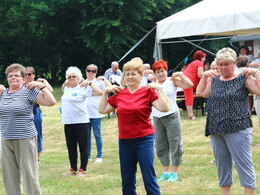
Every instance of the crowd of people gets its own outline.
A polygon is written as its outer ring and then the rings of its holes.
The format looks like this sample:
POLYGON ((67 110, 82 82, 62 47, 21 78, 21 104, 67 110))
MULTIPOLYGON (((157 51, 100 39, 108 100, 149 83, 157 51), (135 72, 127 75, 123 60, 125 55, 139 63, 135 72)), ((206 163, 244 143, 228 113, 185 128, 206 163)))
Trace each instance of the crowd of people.
MULTIPOLYGON (((102 118, 112 112, 116 112, 118 123, 118 141, 122 190, 122 194, 136 194, 136 178, 137 164, 139 164, 147 194, 160 194, 160 187, 158 183, 163 181, 174 182, 178 180, 178 169, 182 162, 183 149, 181 118, 178 105, 176 101, 178 92, 184 91, 188 119, 195 120, 196 117, 193 112, 194 93, 207 99, 205 136, 209 136, 212 144, 220 186, 223 194, 229 194, 233 183, 232 172, 233 163, 235 163, 241 184, 244 188, 246 194, 252 194, 256 186, 256 178, 253 164, 251 147, 252 141, 252 130, 251 111, 254 106, 260 122, 260 51, 256 59, 248 55, 247 46, 239 47, 238 55, 232 48, 223 48, 217 52, 215 60, 211 63, 206 60, 206 54, 199 50, 194 53, 193 60, 190 64, 183 64, 182 71, 169 74, 167 61, 161 60, 157 61, 151 66, 143 61, 138 57, 134 58, 123 65, 123 71, 119 70, 119 62, 113 61, 110 68, 102 76, 98 76, 98 65, 90 64, 86 66, 86 78, 84 79, 80 69, 72 66, 67 69, 62 89, 61 105, 62 122, 64 126, 64 137, 66 142, 70 167, 65 176, 88 176, 87 168, 88 162, 92 161, 91 151, 92 145, 92 131, 95 139, 96 148, 95 163, 103 163, 102 118), (155 153, 161 162, 162 172, 160 176, 156 177, 154 165, 154 157, 155 153), (248 98, 250 93, 254 94, 253 102, 248 98), (116 84, 111 81, 121 78, 116 84), (78 155, 81 161, 78 166, 78 155)), ((38 178, 38 170, 42 148, 42 116, 40 106, 51 106, 57 103, 52 93, 54 89, 45 78, 37 78, 34 67, 25 67, 19 64, 12 64, 5 69, 8 86, 0 85, 1 151, 3 181, 7 194, 23 194, 21 181, 25 184, 27 194, 37 195, 41 193, 38 178)))

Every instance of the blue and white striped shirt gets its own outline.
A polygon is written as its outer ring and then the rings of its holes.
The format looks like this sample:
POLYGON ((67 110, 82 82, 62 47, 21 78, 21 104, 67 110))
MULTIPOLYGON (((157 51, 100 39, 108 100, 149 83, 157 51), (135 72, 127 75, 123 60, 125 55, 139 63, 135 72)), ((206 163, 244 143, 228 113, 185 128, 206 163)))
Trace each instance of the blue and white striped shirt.
POLYGON ((36 136, 37 132, 33 120, 34 116, 33 115, 33 107, 36 100, 40 92, 39 90, 33 89, 28 89, 25 85, 21 89, 14 93, 8 93, 9 89, 5 90, 0 98, 0 107, 1 129, 1 137, 4 139, 24 139, 36 136))

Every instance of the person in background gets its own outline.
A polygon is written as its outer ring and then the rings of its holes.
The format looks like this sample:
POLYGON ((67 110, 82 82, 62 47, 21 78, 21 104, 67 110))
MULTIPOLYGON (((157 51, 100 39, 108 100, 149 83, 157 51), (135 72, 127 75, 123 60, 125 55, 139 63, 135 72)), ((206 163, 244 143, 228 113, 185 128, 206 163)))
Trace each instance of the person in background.
POLYGON ((253 55, 249 54, 249 48, 247 46, 243 45, 241 46, 240 46, 238 50, 239 52, 239 56, 247 56, 248 57, 248 61, 249 63, 254 59, 253 55))
POLYGON ((242 73, 247 67, 249 65, 248 61, 248 57, 246 56, 239 56, 237 59, 236 66, 237 64, 238 72, 242 73))
MULTIPOLYGON (((254 103, 255 109, 258 119, 258 125, 260 128, 260 96, 258 96, 254 94, 254 103)), ((260 70, 260 49, 257 56, 249 65, 249 67, 255 68, 256 70, 260 70)))
POLYGON ((83 176, 87 174, 88 152, 88 137, 90 129, 89 119, 89 115, 87 111, 87 97, 94 96, 100 96, 102 92, 95 84, 89 81, 81 81, 83 80, 81 71, 76 67, 69 67, 66 71, 66 80, 63 86, 64 92, 61 98, 62 110, 62 122, 64 125, 64 129, 66 141, 70 163, 71 168, 69 169, 69 173, 65 174, 65 176, 75 175, 79 176, 83 176), (80 167, 78 170, 77 163, 78 152, 77 149, 77 145, 79 145, 80 159, 80 167))
MULTIPOLYGON (((88 96, 87 110, 89 114, 90 122, 90 129, 88 139, 89 137, 88 144, 88 150, 89 152, 88 157, 88 161, 91 161, 91 147, 92 143, 91 138, 91 132, 93 128, 93 132, 95 139, 96 143, 97 153, 95 163, 101 163, 102 161, 102 143, 101 124, 103 115, 98 112, 99 101, 101 97, 102 96, 90 96, 89 98, 88 96)), ((103 91, 106 85, 111 85, 110 83, 105 77, 101 76, 97 78, 96 77, 98 71, 98 67, 94 64, 91 64, 86 67, 86 76, 87 76, 86 80, 92 83, 93 83, 103 91)), ((88 86, 89 88, 92 86, 88 86)))
POLYGON ((56 102, 55 98, 50 91, 49 91, 44 83, 37 81, 33 81, 27 84, 27 86, 24 85, 25 67, 16 63, 8 66, 5 71, 9 87, 0 94, 0 109, 1 127, 2 149, 1 153, 2 157, 2 173, 4 186, 8 195, 22 194, 22 179, 26 187, 26 194, 31 195, 39 195, 41 194, 38 176, 37 138, 37 132, 33 120, 33 108, 35 103, 45 106, 53 106, 56 102))
POLYGON ((151 114, 152 106, 156 107, 159 111, 164 112, 169 111, 169 104, 168 99, 160 85, 157 83, 149 83, 146 87, 140 85, 143 75, 144 67, 141 60, 131 60, 123 66, 124 79, 128 87, 124 89, 114 85, 106 87, 103 91, 99 106, 99 112, 106 115, 117 108, 119 137, 119 150, 120 166, 122 182, 122 189, 123 195, 136 194, 136 179, 137 163, 139 163, 142 174, 145 189, 147 194, 160 195, 160 189, 157 183, 154 167, 154 129, 151 123, 150 114, 151 114), (108 99, 108 93, 112 92, 116 94, 108 99))
POLYGON ((252 194, 256 186, 256 178, 252 160, 252 152, 251 148, 252 142, 252 126, 251 115, 248 108, 248 96, 249 92, 260 95, 260 73, 258 70, 251 68, 247 68, 241 75, 236 69, 236 65, 237 55, 235 51, 229 48, 223 48, 216 53, 216 62, 219 68, 220 75, 216 70, 210 70, 205 72, 197 88, 197 93, 205 98, 209 97, 210 104, 209 104, 206 124, 205 135, 210 137, 212 146, 214 153, 220 186, 223 194, 230 194, 232 183, 233 185, 232 170, 233 164, 232 159, 234 160, 241 184, 244 188, 246 195, 252 194))
POLYGON ((116 75, 122 77, 122 75, 123 75, 121 70, 119 69, 119 65, 117 61, 113 61, 111 64, 111 68, 107 69, 104 74, 103 76, 104 76, 108 81, 111 75, 116 75))
POLYGON ((209 61, 205 60, 204 63, 204 71, 210 70, 210 65, 211 65, 209 61))
MULTIPOLYGON (((40 155, 42 151, 42 112, 39 104, 34 104, 33 112, 34 116, 34 122, 37 132, 37 142, 38 158, 38 162, 40 159, 40 155)), ((35 69, 32 67, 26 67, 25 70, 25 84, 27 85, 31 82, 35 80, 35 69)), ((47 89, 51 91, 49 92, 53 92, 53 88, 52 87, 47 80, 42 78, 38 78, 37 81, 40 82, 41 82, 46 85, 47 89)))
POLYGON ((199 82, 201 77, 202 77, 204 68, 202 67, 204 66, 203 64, 206 59, 206 54, 204 53, 200 50, 199 50, 195 52, 193 57, 194 61, 190 63, 184 72, 184 76, 185 75, 193 82, 194 86, 188 89, 184 89, 184 91, 186 107, 188 114, 188 119, 196 119, 193 112, 194 96, 194 92, 199 82))
POLYGON ((170 103, 170 110, 167 112, 161 112, 154 107, 152 109, 153 120, 153 124, 155 128, 155 136, 156 152, 159 159, 163 167, 163 172, 161 176, 157 181, 164 181, 173 182, 178 180, 178 176, 177 171, 182 162, 183 147, 182 138, 181 120, 180 117, 179 109, 176 102, 177 91, 177 87, 184 88, 189 88, 193 86, 193 84, 188 77, 187 77, 181 72, 177 72, 173 73, 171 77, 167 77, 168 65, 164 60, 159 60, 153 64, 152 69, 157 80, 156 84, 157 83, 161 86, 168 98, 170 103), (172 166, 169 166, 171 162, 172 166))

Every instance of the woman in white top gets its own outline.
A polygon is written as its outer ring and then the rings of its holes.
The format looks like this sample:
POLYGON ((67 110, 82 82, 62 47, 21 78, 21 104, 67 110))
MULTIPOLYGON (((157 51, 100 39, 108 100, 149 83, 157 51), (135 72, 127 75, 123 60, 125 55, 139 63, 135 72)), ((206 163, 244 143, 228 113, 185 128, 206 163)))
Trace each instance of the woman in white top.
POLYGON ((89 81, 85 81, 79 84, 82 79, 82 74, 80 70, 76 67, 69 67, 66 72, 66 79, 63 96, 61 97, 62 107, 62 123, 64 124, 64 128, 69 157, 71 169, 69 173, 65 176, 73 175, 77 175, 77 155, 78 157, 77 149, 77 145, 79 145, 80 157, 80 166, 78 176, 82 176, 87 174, 86 170, 87 166, 88 158, 88 137, 90 128, 89 125, 89 115, 86 109, 87 103, 87 97, 92 96, 96 96, 101 95, 102 91, 93 83, 89 81), (90 88, 86 86, 92 86, 90 88))
POLYGON ((155 131, 156 151, 157 155, 160 160, 163 167, 163 172, 161 176, 157 181, 162 181, 166 180, 170 182, 175 182, 178 178, 177 171, 179 166, 182 162, 182 158, 183 150, 182 141, 181 122, 179 113, 179 109, 176 102, 177 90, 178 86, 185 89, 190 88, 194 85, 189 78, 185 76, 182 72, 173 73, 171 77, 167 77, 168 65, 164 60, 159 60, 153 64, 152 69, 153 70, 158 83, 162 86, 161 87, 165 92, 170 102, 170 111, 166 112, 159 112, 154 106, 152 112, 155 131), (170 167, 170 159, 171 157, 172 167, 170 167))

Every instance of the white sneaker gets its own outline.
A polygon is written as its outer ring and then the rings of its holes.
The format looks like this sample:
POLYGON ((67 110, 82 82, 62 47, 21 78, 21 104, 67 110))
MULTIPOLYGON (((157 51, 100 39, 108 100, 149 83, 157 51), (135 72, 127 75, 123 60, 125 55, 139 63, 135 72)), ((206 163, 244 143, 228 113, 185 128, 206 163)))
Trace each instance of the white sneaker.
POLYGON ((101 163, 102 162, 102 158, 96 158, 95 164, 96 163, 101 163))

